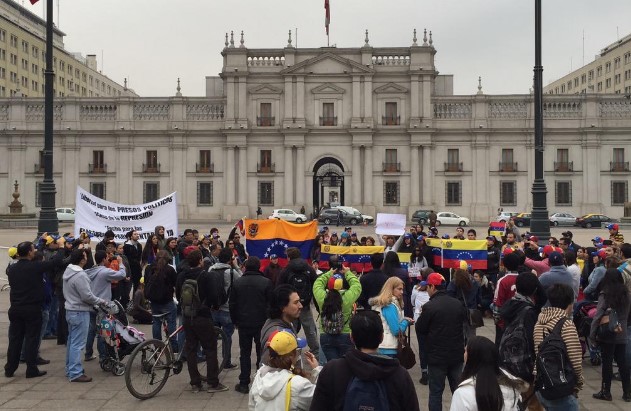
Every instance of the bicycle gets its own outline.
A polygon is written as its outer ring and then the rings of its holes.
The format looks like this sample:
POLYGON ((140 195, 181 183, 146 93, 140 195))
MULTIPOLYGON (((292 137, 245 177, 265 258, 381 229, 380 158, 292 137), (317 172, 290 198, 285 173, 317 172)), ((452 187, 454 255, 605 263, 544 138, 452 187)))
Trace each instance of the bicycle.
MULTIPOLYGON (((153 339, 145 341, 137 346, 131 354, 125 368, 125 380, 128 391, 135 397, 142 400, 152 398, 163 388, 171 373, 178 375, 183 370, 182 348, 176 359, 170 340, 184 330, 182 324, 169 336, 166 317, 170 313, 165 313, 153 316, 161 321, 164 333, 166 336, 163 340, 153 339)), ((230 348, 222 343, 228 338, 225 333, 220 327, 214 326, 217 337, 218 372, 223 371, 230 348)), ((206 362, 199 359, 187 359, 187 361, 197 360, 198 364, 203 364, 200 368, 200 375, 205 376, 206 362)))

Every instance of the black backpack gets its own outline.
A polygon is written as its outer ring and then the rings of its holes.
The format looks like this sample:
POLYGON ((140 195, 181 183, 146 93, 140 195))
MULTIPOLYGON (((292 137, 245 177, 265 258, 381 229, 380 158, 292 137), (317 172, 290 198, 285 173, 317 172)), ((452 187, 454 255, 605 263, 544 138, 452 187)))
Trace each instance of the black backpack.
POLYGON ((162 304, 168 302, 170 298, 169 290, 167 285, 165 272, 168 267, 164 267, 164 269, 158 272, 154 268, 150 270, 151 274, 144 286, 144 295, 150 302, 162 304))
POLYGON ((576 383, 576 377, 567 352, 567 348, 562 338, 561 330, 567 318, 560 319, 550 333, 545 336, 543 340, 539 345, 539 350, 536 358, 537 374, 535 381, 536 390, 547 400, 556 400, 573 394, 576 383))
POLYGON ((233 268, 230 268, 230 286, 226 292, 225 288, 224 275, 225 269, 222 268, 218 269, 211 269, 209 271, 209 279, 211 286, 210 288, 211 292, 207 297, 206 302, 209 307, 214 310, 217 310, 228 301, 234 278, 233 272, 233 268))
POLYGON ((535 360, 534 351, 532 344, 532 335, 527 332, 524 322, 527 315, 529 315, 533 307, 527 305, 513 321, 506 326, 506 327, 499 346, 499 352, 500 366, 513 375, 527 381, 531 381, 533 373, 535 360))
POLYGON ((292 272, 289 276, 287 282, 295 288, 300 298, 300 301, 303 307, 308 307, 312 299, 313 295, 311 280, 311 273, 307 270, 302 271, 292 272))
POLYGON ((343 411, 385 411, 389 410, 389 404, 387 392, 384 382, 380 380, 370 381, 362 380, 354 376, 348 386, 346 391, 343 409, 343 411))

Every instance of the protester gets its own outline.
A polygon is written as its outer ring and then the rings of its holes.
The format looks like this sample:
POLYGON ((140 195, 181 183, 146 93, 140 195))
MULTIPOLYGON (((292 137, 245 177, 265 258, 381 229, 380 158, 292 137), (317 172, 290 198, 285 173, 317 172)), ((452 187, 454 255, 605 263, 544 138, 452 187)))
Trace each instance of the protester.
POLYGON ((479 296, 478 309, 487 317, 492 317, 491 306, 494 296, 495 289, 495 285, 489 281, 487 277, 484 272, 479 270, 474 272, 473 277, 474 281, 478 284, 479 288, 479 296))
MULTIPOLYGON (((150 301, 153 315, 169 313, 166 317, 167 323, 167 330, 170 336, 176 329, 177 325, 177 311, 175 303, 173 299, 177 279, 177 275, 173 267, 169 265, 170 261, 168 254, 162 250, 158 252, 156 262, 146 267, 145 274, 145 297, 150 301)), ((153 320, 152 335, 154 339, 162 340, 162 319, 154 317, 153 320)), ((179 352, 179 349, 176 337, 172 337, 171 344, 174 352, 179 352)))
MULTIPOLYGON (((476 310, 480 301, 479 284, 472 279, 468 271, 462 268, 458 268, 454 270, 454 278, 447 287, 446 291, 448 295, 458 300, 469 310, 476 310)), ((468 315, 463 324, 464 335, 466 339, 470 338, 476 335, 476 328, 469 323, 469 317, 468 315)))
POLYGON ((293 322, 297 320, 303 307, 296 289, 292 285, 284 284, 275 288, 272 293, 268 309, 268 318, 264 324, 261 331, 262 359, 262 364, 269 364, 269 350, 266 344, 274 332, 279 330, 286 329, 294 331, 293 322))
POLYGON ((361 286, 361 294, 357 301, 358 305, 368 310, 370 307, 368 303, 369 299, 377 296, 380 292, 388 277, 381 269, 384 259, 383 253, 373 253, 370 258, 372 269, 371 271, 361 276, 360 280, 361 286))
POLYGON ((414 307, 414 312, 415 330, 419 349, 420 365, 422 374, 419 382, 423 385, 428 385, 428 375, 427 371, 428 367, 427 360, 427 356, 425 348, 425 336, 419 333, 418 320, 422 312, 423 305, 428 302, 430 298, 427 292, 427 277, 433 271, 429 268, 425 268, 421 276, 421 281, 413 288, 411 301, 414 307))
POLYGON ((409 326, 415 322, 412 318, 404 316, 403 297, 404 289, 404 285, 400 278, 396 277, 390 277, 383 286, 379 295, 369 300, 372 309, 379 312, 383 324, 384 332, 384 336, 383 340, 379 346, 379 354, 396 357, 398 344, 397 338, 400 333, 405 334, 409 326))
POLYGON ((139 288, 134 294, 132 302, 133 304, 132 308, 129 312, 129 315, 131 315, 135 322, 141 324, 152 324, 153 320, 152 313, 150 309, 150 305, 144 295, 144 291, 145 277, 143 276, 140 280, 139 288))
POLYGON ((282 268, 279 264, 279 259, 277 254, 270 254, 270 261, 264 271, 264 276, 269 279, 274 287, 277 285, 279 278, 281 274, 282 268))
POLYGON ((411 318, 413 316, 413 312, 411 302, 411 296, 412 286, 407 269, 401 265, 397 252, 393 251, 389 251, 385 253, 383 268, 384 274, 389 277, 395 276, 402 280, 404 287, 402 298, 404 305, 404 312, 406 316, 411 318))

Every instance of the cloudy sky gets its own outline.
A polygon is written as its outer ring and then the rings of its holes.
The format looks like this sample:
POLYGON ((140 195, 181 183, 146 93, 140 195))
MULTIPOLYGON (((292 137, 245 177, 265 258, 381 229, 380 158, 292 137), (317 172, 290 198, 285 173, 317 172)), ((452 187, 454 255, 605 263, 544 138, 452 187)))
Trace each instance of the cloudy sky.
MULTIPOLYGON (((58 1, 60 13, 54 19, 66 34, 65 42, 67 50, 97 55, 99 66, 111 78, 120 83, 127 77, 130 85, 140 96, 169 96, 175 94, 176 78, 181 77, 183 95, 200 96, 205 93, 205 75, 217 75, 222 65, 221 53, 227 31, 245 32, 245 46, 251 48, 280 48, 286 46, 288 29, 298 29, 298 47, 326 47, 323 0, 53 0, 56 14, 58 1)), ((331 43, 341 47, 361 47, 364 42, 364 30, 368 29, 372 47, 409 46, 412 41, 412 31, 416 27, 421 38, 423 27, 433 32, 437 69, 443 74, 454 74, 455 94, 474 94, 477 90, 477 78, 482 75, 484 92, 488 94, 527 93, 532 83, 534 59, 534 0, 331 0, 331 43)), ((593 60, 602 48, 631 33, 631 0, 543 0, 543 49, 544 85, 593 60)), ((17 1, 42 17, 44 0, 33 6, 26 0, 17 1)))

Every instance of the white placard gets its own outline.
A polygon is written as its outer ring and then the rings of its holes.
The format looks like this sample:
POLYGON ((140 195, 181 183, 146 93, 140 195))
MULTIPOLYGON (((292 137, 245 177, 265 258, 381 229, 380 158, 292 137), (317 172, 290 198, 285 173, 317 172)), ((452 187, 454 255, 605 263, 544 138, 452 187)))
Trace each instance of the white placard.
POLYGON ((378 213, 377 216, 375 233, 379 235, 403 235, 405 231, 406 223, 406 214, 398 214, 378 213))
POLYGON ((81 232, 86 232, 93 236, 93 240, 102 241, 105 231, 112 230, 115 234, 115 242, 121 242, 126 240, 125 233, 134 230, 140 233, 140 241, 145 242, 157 225, 165 226, 165 237, 178 236, 178 221, 176 199, 176 192, 172 193, 167 196, 152 202, 138 205, 125 205, 114 203, 98 198, 81 188, 77 187, 75 214, 75 237, 79 236, 81 232))

